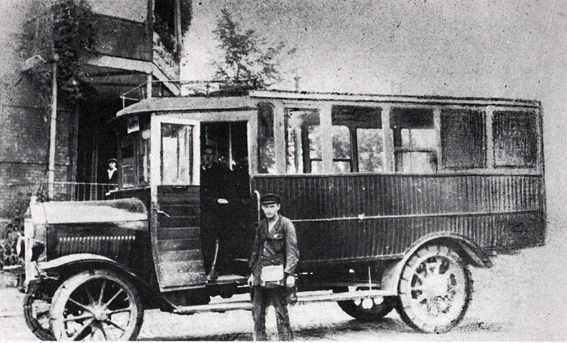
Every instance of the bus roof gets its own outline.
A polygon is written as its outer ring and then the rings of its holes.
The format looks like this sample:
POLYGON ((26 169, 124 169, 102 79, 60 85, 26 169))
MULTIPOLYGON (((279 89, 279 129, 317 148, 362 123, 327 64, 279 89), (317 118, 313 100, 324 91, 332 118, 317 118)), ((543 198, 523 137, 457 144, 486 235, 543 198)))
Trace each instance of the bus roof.
POLYGON ((243 96, 198 96, 149 98, 140 101, 119 111, 116 117, 122 117, 136 114, 153 112, 190 111, 216 110, 220 109, 229 110, 248 110, 255 109, 257 101, 263 99, 273 99, 299 101, 323 101, 356 102, 397 103, 435 105, 505 106, 540 107, 541 102, 534 100, 495 98, 467 97, 427 96, 397 95, 364 94, 342 93, 304 92, 273 90, 254 90, 243 96))
POLYGON ((469 97, 432 96, 398 95, 382 95, 378 94, 346 93, 300 92, 292 91, 271 90, 267 91, 251 91, 249 95, 253 98, 268 98, 277 99, 300 100, 336 101, 359 102, 379 102, 402 103, 421 103, 430 105, 437 104, 487 105, 514 106, 538 107, 541 105, 539 101, 533 100, 517 99, 495 98, 469 97))

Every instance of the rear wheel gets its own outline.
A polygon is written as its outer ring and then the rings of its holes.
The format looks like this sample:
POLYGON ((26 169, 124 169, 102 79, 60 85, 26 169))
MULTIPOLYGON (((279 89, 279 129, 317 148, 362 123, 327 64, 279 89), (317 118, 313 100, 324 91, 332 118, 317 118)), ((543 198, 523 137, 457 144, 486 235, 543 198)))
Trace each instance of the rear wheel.
POLYGON ((399 300, 396 308, 403 321, 417 330, 424 332, 447 332, 462 320, 470 303, 472 291, 472 280, 469 272, 457 252, 450 247, 443 245, 433 244, 421 248, 410 257, 403 268, 398 288, 399 292, 399 300))
POLYGON ((139 295, 134 285, 125 277, 110 270, 96 270, 80 273, 70 278, 61 285, 53 297, 51 313, 52 326, 54 337, 59 340, 133 340, 137 337, 143 321, 143 309, 139 295))
POLYGON ((395 306, 395 298, 391 297, 375 297, 377 298, 355 299, 356 300, 337 301, 338 304, 344 312, 357 319, 363 321, 376 321, 381 319, 389 313, 390 313, 395 306))

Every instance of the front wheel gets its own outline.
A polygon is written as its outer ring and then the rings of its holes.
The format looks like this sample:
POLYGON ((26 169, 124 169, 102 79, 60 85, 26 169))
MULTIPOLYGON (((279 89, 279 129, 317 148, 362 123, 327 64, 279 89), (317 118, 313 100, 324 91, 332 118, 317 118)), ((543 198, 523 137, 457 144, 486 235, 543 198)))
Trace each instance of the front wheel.
POLYGON ((472 291, 472 280, 469 271, 455 250, 445 245, 433 244, 421 248, 410 257, 403 267, 398 287, 399 299, 396 308, 402 320, 412 327, 423 332, 447 332, 462 320, 470 303, 472 291))
POLYGON ((25 321, 28 326, 36 337, 42 340, 51 341, 55 340, 50 325, 50 313, 51 303, 49 298, 43 295, 39 289, 35 289, 29 291, 24 298, 24 304, 23 308, 25 321))
POLYGON ((53 297, 51 313, 52 328, 54 337, 58 340, 134 340, 139 333, 143 320, 143 309, 139 295, 134 285, 125 277, 110 270, 86 271, 71 277, 60 286, 53 297))

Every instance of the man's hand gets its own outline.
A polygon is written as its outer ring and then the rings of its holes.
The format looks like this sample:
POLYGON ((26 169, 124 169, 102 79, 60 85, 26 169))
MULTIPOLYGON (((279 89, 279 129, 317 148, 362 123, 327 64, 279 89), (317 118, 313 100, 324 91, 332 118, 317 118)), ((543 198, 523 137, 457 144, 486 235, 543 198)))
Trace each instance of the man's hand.
POLYGON ((218 198, 217 201, 218 204, 227 204, 229 203, 228 200, 227 200, 223 198, 218 198))
POLYGON ((291 288, 295 286, 295 276, 291 275, 288 275, 286 279, 286 287, 291 288))
POLYGON ((247 282, 250 287, 253 287, 254 285, 254 275, 251 274, 250 277, 249 277, 247 282))

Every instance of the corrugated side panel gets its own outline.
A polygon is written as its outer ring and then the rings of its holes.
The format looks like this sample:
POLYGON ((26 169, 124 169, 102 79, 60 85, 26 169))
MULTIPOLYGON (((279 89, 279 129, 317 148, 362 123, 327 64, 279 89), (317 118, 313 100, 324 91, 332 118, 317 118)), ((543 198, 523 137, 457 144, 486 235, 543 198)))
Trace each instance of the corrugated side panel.
POLYGON ((430 175, 426 176, 406 175, 375 175, 353 174, 328 176, 303 175, 291 176, 254 176, 253 188, 261 193, 276 192, 282 196, 282 214, 295 221, 303 261, 364 259, 400 255, 417 239, 436 232, 444 231, 461 235, 475 242, 483 248, 504 249, 516 249, 545 243, 543 187, 542 177, 538 175, 430 175))
POLYGON ((203 262, 201 247, 199 187, 191 186, 182 187, 168 186, 159 186, 158 191, 158 198, 159 208, 163 213, 158 214, 158 223, 155 235, 156 271, 161 291, 172 290, 205 282, 206 278, 203 262))

